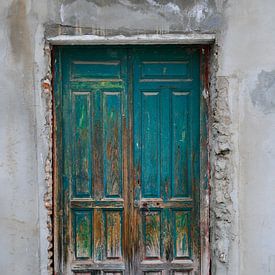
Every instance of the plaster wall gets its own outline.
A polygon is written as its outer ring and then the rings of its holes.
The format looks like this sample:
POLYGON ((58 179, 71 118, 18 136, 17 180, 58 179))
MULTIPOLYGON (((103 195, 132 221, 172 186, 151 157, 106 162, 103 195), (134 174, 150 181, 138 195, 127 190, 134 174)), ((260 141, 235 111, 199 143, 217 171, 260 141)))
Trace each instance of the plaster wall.
POLYGON ((229 99, 231 107, 231 113, 233 124, 234 147, 238 155, 235 165, 236 177, 235 190, 240 190, 237 198, 239 203, 240 247, 240 274, 275 274, 275 259, 274 255, 275 241, 274 235, 275 223, 275 216, 273 212, 275 205, 275 180, 274 159, 275 145, 274 141, 275 119, 275 106, 274 102, 275 88, 274 82, 275 56, 275 29, 273 13, 275 12, 275 6, 273 1, 234 1, 230 3, 226 12, 227 27, 224 31, 220 52, 220 69, 217 75, 226 76, 229 82, 229 99))
POLYGON ((216 43, 212 50, 210 87, 211 117, 210 126, 211 138, 210 142, 211 148, 210 162, 212 170, 211 187, 211 234, 212 274, 244 275, 249 274, 275 274, 275 236, 275 216, 273 212, 275 205, 275 171, 274 167, 275 145, 273 137, 275 133, 275 56, 275 25, 273 21, 275 6, 272 0, 200 0, 196 1, 164 0, 47 0, 7 0, 0 2, 0 84, 1 97, 0 118, 0 222, 0 260, 1 274, 48 274, 48 250, 50 243, 48 216, 51 212, 51 202, 45 194, 50 191, 51 179, 51 142, 50 137, 51 101, 48 83, 50 75, 41 83, 49 71, 49 55, 44 52, 45 36, 94 34, 107 36, 121 34, 126 36, 142 34, 197 33, 215 33, 217 38, 216 43))

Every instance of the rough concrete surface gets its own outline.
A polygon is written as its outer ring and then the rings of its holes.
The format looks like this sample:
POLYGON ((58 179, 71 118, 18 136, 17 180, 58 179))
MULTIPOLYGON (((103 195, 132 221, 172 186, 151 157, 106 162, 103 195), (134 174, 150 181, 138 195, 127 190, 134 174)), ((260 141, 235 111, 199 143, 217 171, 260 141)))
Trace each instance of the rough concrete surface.
POLYGON ((51 166, 51 109, 49 51, 44 52, 46 36, 61 34, 79 35, 84 34, 109 35, 165 34, 172 33, 215 33, 217 38, 211 52, 209 129, 210 133, 211 195, 211 240, 212 274, 246 275, 257 274, 275 274, 275 217, 274 213, 275 205, 275 145, 274 141, 275 129, 275 103, 273 98, 275 93, 275 26, 274 22, 275 6, 273 0, 199 0, 195 1, 167 0, 35 0, 0 0, 0 83, 1 97, 0 120, 0 206, 0 260, 1 274, 47 274, 52 271, 48 266, 51 262, 51 237, 50 230, 52 173, 51 166))

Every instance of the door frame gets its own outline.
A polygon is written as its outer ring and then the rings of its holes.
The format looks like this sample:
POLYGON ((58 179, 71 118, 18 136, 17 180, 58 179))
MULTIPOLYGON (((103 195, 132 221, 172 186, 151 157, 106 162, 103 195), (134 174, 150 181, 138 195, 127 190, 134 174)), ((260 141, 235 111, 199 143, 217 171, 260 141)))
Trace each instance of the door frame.
POLYGON ((60 36, 48 38, 46 42, 50 45, 51 51, 52 92, 51 96, 52 98, 51 106, 52 114, 52 129, 51 133, 52 143, 52 160, 53 164, 52 177, 52 202, 53 214, 51 218, 53 223, 51 236, 53 241, 49 241, 54 248, 47 253, 53 253, 53 266, 54 274, 60 274, 63 257, 62 239, 68 237, 63 235, 62 222, 62 203, 61 176, 59 172, 59 167, 62 167, 62 160, 57 157, 62 150, 61 138, 62 134, 62 130, 56 126, 61 124, 62 103, 55 98, 61 99, 61 96, 54 96, 54 94, 62 94, 62 86, 60 81, 58 81, 58 77, 61 73, 61 59, 57 45, 70 45, 74 46, 83 45, 117 45, 169 45, 175 44, 188 46, 200 49, 200 151, 200 235, 201 253, 200 257, 201 261, 201 274, 206 275, 210 274, 210 236, 209 232, 210 226, 210 189, 209 185, 210 177, 209 152, 210 152, 209 143, 209 130, 208 123, 210 115, 209 94, 209 55, 210 45, 215 41, 215 36, 211 34, 206 34, 196 35, 192 34, 188 35, 176 35, 145 35, 125 37, 120 36, 114 37, 106 37, 90 35, 76 36, 60 36))

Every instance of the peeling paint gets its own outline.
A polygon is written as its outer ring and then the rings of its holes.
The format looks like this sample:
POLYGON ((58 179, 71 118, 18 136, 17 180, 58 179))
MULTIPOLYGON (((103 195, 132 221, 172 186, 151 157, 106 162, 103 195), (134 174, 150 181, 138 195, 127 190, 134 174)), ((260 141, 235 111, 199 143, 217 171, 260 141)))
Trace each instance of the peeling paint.
POLYGON ((194 6, 188 13, 188 14, 191 18, 193 17, 199 23, 203 21, 206 17, 209 11, 208 6, 206 3, 202 3, 194 6))
POLYGON ((147 2, 151 5, 156 7, 163 8, 164 11, 175 13, 179 14, 180 13, 180 9, 179 6, 174 3, 170 2, 166 4, 161 4, 154 0, 147 0, 147 2))

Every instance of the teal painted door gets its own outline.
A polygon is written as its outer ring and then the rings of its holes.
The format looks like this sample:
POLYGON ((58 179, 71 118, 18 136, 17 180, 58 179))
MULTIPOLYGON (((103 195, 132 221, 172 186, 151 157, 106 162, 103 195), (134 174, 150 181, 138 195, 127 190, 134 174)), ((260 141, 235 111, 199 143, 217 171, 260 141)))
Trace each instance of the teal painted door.
POLYGON ((58 268, 61 274, 168 274, 181 275, 200 274, 199 193, 199 115, 200 109, 199 50, 175 46, 95 47, 58 47, 59 61, 55 68, 61 84, 55 95, 57 126, 60 137, 58 160, 58 170, 60 175, 60 252, 61 256, 58 268))

